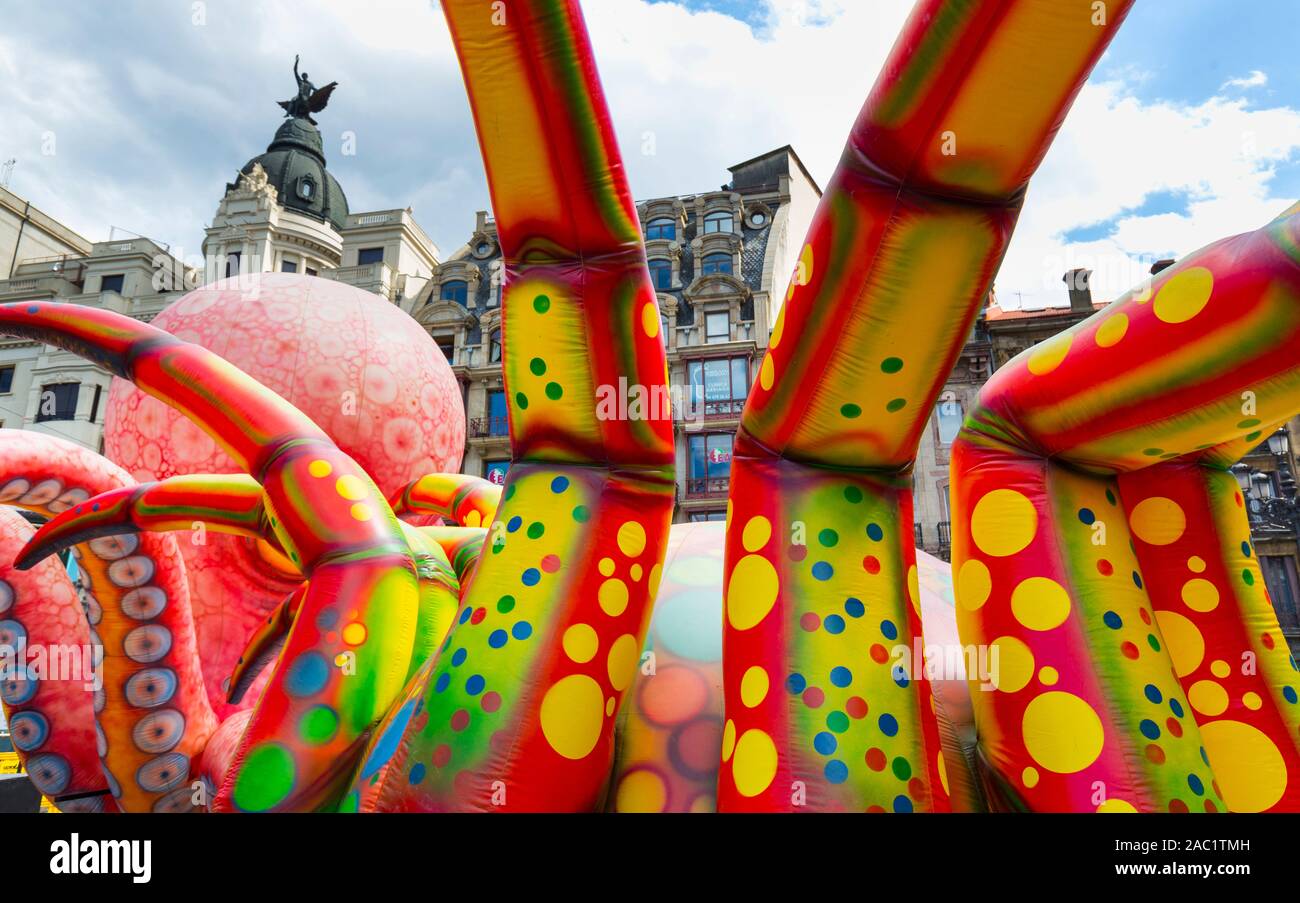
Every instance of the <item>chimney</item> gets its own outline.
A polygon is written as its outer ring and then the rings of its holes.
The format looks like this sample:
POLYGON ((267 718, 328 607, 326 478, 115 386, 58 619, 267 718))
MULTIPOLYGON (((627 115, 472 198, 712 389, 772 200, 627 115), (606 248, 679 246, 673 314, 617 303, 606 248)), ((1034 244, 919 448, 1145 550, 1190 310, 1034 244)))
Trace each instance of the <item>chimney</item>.
POLYGON ((1176 261, 1172 258, 1165 259, 1161 259, 1154 262, 1149 269, 1149 273, 1154 276, 1163 270, 1173 265, 1176 261))
POLYGON ((1089 280, 1091 271, 1085 268, 1077 268, 1064 273, 1063 280, 1067 286, 1070 302, 1071 311, 1093 312, 1093 306, 1089 280))

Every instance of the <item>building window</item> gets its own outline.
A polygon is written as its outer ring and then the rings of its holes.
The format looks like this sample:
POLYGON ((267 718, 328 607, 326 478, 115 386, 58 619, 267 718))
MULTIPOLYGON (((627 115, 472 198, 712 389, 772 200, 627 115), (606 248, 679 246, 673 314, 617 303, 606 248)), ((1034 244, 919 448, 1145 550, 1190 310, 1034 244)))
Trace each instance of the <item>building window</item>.
POLYGON ((689 518, 690 522, 725 522, 726 518, 726 510, 713 510, 711 511, 695 511, 690 513, 689 518))
POLYGON ((226 277, 230 277, 239 275, 241 270, 241 252, 232 252, 227 255, 226 262, 226 277))
POLYGON ((504 390, 493 390, 488 392, 488 436, 503 436, 508 435, 508 409, 504 390))
POLYGON ((42 387, 35 422, 59 421, 57 420, 69 421, 74 419, 80 387, 78 383, 50 384, 42 387))
POLYGON ((452 301, 463 306, 467 306, 468 292, 468 283, 463 280, 451 280, 442 284, 440 291, 440 299, 445 300, 452 301))
POLYGON ((103 386, 96 384, 94 390, 90 415, 90 422, 94 423, 97 421, 103 386))
POLYGON ((649 240, 661 239, 666 240, 675 240, 676 236, 676 223, 670 218, 658 218, 650 222, 646 227, 645 238, 649 240))
POLYGON ((1300 605, 1297 601, 1297 579, 1295 559, 1290 556, 1275 556, 1261 555, 1259 560, 1269 595, 1275 609, 1279 624, 1285 636, 1300 636, 1300 605))
POLYGON ((663 291, 671 290, 672 284, 672 262, 662 258, 655 258, 648 261, 649 270, 651 274, 654 287, 658 290, 663 291))
POLYGON ((706 317, 706 339, 707 343, 726 342, 730 341, 730 314, 725 312, 708 313, 706 317))
POLYGON ((689 437, 687 496, 702 496, 725 495, 728 489, 732 447, 732 433, 716 433, 712 434, 697 434, 689 437))
POLYGON ((706 416, 739 415, 750 386, 749 359, 742 356, 731 358, 718 358, 688 362, 688 378, 691 406, 697 408, 703 403, 706 416))
POLYGON ((443 352, 448 362, 453 364, 455 352, 455 339, 454 335, 442 335, 433 337, 435 342, 443 352))
POLYGON ((101 278, 101 292, 113 292, 121 294, 124 286, 124 275, 120 274, 114 275, 106 275, 101 278))
POLYGON ((714 253, 704 257, 701 266, 701 275, 722 274, 733 274, 733 260, 732 255, 724 253, 714 253))
POLYGON ((384 258, 384 249, 381 247, 377 248, 363 248, 358 251, 358 266, 364 266, 383 262, 384 258))
POLYGON ((294 261, 284 260, 282 263, 281 272, 286 273, 297 273, 298 269, 298 264, 294 261))
POLYGON ((10 366, 0 367, 0 394, 9 394, 12 390, 15 371, 15 366, 11 365, 10 366))
POLYGON ((716 212, 707 215, 704 220, 704 234, 723 233, 730 233, 734 231, 734 219, 732 213, 728 212, 716 212))
POLYGON ((510 460, 493 460, 484 462, 484 470, 483 475, 486 480, 491 483, 499 486, 504 485, 510 464, 510 460))
POLYGON ((493 363, 500 362, 502 358, 502 352, 501 331, 498 329, 491 331, 489 337, 489 362, 493 363))
POLYGON ((961 403, 954 399, 950 398, 940 402, 936 408, 936 415, 938 422, 939 441, 941 445, 950 445, 956 437, 962 425, 963 419, 963 411, 961 403))
POLYGON ((317 276, 318 274, 317 270, 310 267, 308 267, 305 271, 308 276, 317 276))

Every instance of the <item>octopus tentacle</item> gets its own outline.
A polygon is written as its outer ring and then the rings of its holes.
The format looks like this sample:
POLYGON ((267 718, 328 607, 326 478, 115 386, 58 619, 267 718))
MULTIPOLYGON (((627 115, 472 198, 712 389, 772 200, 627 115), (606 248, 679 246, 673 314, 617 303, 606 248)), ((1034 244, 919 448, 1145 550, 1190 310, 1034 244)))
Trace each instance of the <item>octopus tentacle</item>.
POLYGON ((390 501, 394 511, 399 516, 407 513, 432 514, 439 515, 463 527, 477 527, 490 523, 500 503, 502 488, 481 478, 459 474, 438 474, 426 475, 414 481, 395 494, 390 501))

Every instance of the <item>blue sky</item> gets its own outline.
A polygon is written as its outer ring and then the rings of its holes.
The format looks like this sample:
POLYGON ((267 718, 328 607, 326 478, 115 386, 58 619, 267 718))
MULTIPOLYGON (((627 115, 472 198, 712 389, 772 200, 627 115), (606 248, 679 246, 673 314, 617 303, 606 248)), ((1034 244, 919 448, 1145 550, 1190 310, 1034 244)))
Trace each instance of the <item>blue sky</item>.
MULTIPOLYGON (((263 150, 281 119, 275 101, 291 95, 294 53, 318 82, 338 79, 342 85, 321 120, 328 156, 356 211, 408 206, 445 253, 464 242, 488 199, 467 104, 441 14, 429 0, 235 0, 188 2, 68 0, 55 4, 0 0, 0 159, 17 158, 11 189, 95 240, 106 239, 112 226, 163 240, 192 260, 225 185, 245 161, 263 150), (345 131, 358 139, 355 157, 340 152, 345 131), (55 136, 57 153, 46 153, 46 136, 55 136)), ((1079 264, 1094 268, 1098 294, 1116 294, 1139 278, 1154 257, 1185 254, 1216 237, 1256 227, 1300 195, 1300 65, 1294 55, 1295 0, 1141 0, 1083 92, 1037 177, 996 287, 1007 306, 1065 303, 1059 274, 1079 264)), ((588 0, 585 7, 600 69, 637 197, 707 191, 727 180, 726 166, 790 142, 819 181, 826 182, 850 124, 911 5, 908 0, 588 0)))

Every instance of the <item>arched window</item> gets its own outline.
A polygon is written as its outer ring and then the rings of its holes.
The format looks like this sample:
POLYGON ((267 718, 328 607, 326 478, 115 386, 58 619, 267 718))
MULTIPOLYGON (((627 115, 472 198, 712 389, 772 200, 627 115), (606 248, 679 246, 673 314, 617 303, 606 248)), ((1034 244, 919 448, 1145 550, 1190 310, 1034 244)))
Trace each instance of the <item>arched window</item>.
POLYGON ((502 357, 501 331, 498 328, 490 333, 489 342, 489 362, 500 362, 502 357))
POLYGON ((722 253, 714 253, 704 257, 701 264, 701 275, 720 274, 731 274, 733 270, 733 259, 730 254, 722 253))
POLYGON ((670 218, 658 218, 648 223, 645 233, 645 238, 648 240, 660 239, 671 240, 675 240, 676 236, 676 223, 670 218))
POLYGON ((704 222, 704 234, 721 233, 730 233, 734 231, 734 221, 732 213, 728 212, 716 212, 706 215, 704 222))
POLYGON ((670 259, 656 258, 648 261, 649 268, 654 286, 658 290, 668 291, 672 288, 672 265, 670 259))
POLYGON ((468 292, 468 283, 464 280, 452 280, 443 283, 440 292, 440 299, 453 301, 463 306, 467 306, 468 292))

